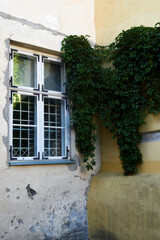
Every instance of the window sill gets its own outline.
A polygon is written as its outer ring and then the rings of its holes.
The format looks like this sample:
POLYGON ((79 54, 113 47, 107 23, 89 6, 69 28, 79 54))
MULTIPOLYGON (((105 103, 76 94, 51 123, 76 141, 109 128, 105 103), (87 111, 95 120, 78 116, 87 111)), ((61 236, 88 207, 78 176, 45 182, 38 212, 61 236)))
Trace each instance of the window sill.
POLYGON ((68 159, 70 160, 64 159, 58 159, 56 160, 10 160, 9 163, 10 166, 16 166, 31 165, 46 165, 61 164, 73 164, 77 162, 74 160, 68 159))

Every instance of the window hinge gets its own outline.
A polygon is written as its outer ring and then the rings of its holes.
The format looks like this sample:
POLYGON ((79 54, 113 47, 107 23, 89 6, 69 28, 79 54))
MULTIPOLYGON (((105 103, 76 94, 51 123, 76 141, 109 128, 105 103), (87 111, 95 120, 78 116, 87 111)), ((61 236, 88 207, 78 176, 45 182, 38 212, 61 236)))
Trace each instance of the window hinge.
POLYGON ((42 101, 44 101, 44 97, 47 97, 49 95, 42 94, 42 101))
POLYGON ((63 98, 66 102, 66 110, 69 110, 68 98, 66 97, 62 97, 62 100, 63 98))
POLYGON ((13 59, 13 52, 18 52, 18 50, 16 49, 12 49, 11 48, 10 59, 13 59))
POLYGON ((33 54, 34 57, 35 55, 38 59, 38 63, 39 61, 40 56, 37 54, 33 54))
POLYGON ((68 159, 69 155, 69 149, 67 145, 66 147, 66 157, 61 158, 64 159, 68 159))
POLYGON ((38 88, 33 89, 33 90, 38 91, 40 91, 40 84, 38 84, 38 88))
POLYGON ((69 110, 69 105, 67 97, 66 99, 66 110, 70 111, 69 110))
POLYGON ((10 154, 10 160, 17 160, 17 158, 14 158, 12 154, 12 147, 11 145, 9 150, 10 154))
POLYGON ((33 95, 38 96, 38 102, 40 99, 40 94, 38 93, 33 93, 33 95))
POLYGON ((40 160, 40 152, 38 152, 38 157, 34 157, 33 159, 40 160))
POLYGON ((48 158, 44 156, 44 152, 42 152, 42 159, 48 159, 48 158))
POLYGON ((44 56, 42 56, 42 64, 44 61, 44 59, 48 59, 48 57, 44 56))
POLYGON ((13 83, 13 77, 11 76, 9 81, 10 83, 10 87, 18 88, 16 87, 18 86, 14 86, 13 83))
POLYGON ((42 92, 49 92, 46 90, 44 90, 44 87, 42 83, 42 92))
POLYGON ((11 105, 12 103, 13 92, 14 93, 16 93, 16 91, 11 90, 11 95, 9 99, 10 99, 11 105))

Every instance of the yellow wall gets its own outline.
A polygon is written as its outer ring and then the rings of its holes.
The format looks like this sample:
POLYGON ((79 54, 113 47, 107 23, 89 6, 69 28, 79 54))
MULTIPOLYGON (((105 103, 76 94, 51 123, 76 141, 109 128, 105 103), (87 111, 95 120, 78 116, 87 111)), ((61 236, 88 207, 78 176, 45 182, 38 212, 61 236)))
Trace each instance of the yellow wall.
MULTIPOLYGON (((108 129, 107 131, 101 122, 100 127, 100 134, 101 156, 101 171, 104 172, 115 173, 123 173, 121 162, 119 158, 119 149, 116 142, 116 138, 115 141, 112 137, 112 134, 111 134, 108 129)), ((142 142, 139 147, 143 157, 143 164, 141 164, 138 168, 138 172, 141 173, 160 173, 160 141, 150 141, 148 142, 142 142)), ((160 130, 160 115, 155 116, 153 115, 148 115, 146 119, 146 125, 142 126, 140 130, 143 133, 148 133, 160 130)))
MULTIPOLYGON (((140 131, 145 134, 150 134, 151 138, 144 141, 139 145, 143 156, 143 163, 139 168, 139 175, 124 177, 119 156, 119 150, 115 140, 113 140, 112 135, 103 126, 100 122, 100 135, 101 157, 101 169, 99 174, 92 179, 88 196, 88 206, 89 240, 151 240, 160 240, 160 234, 159 228, 160 220, 160 212, 159 205, 160 193, 159 189, 160 175, 160 143, 159 138, 154 138, 156 131, 160 131, 160 114, 156 116, 152 115, 148 115, 146 119, 146 125, 142 126, 140 131)), ((160 0, 95 0, 95 14, 96 34, 97 44, 104 45, 110 44, 121 31, 128 29, 133 26, 145 25, 146 26, 153 26, 160 21, 160 0)))
MULTIPOLYGON (((95 14, 96 36, 97 44, 104 45, 110 44, 121 31, 128 29, 133 26, 145 25, 146 26, 154 26, 160 19, 160 4, 159 0, 152 0, 154 1, 146 0, 95 0, 95 14)), ((102 155, 101 171, 112 172, 123 172, 119 158, 119 152, 118 148, 116 144, 116 140, 113 140, 111 134, 101 125, 101 157, 102 155)), ((156 142, 149 142, 140 144, 140 148, 143 155, 144 164, 139 167, 139 172, 148 173, 148 172, 155 173, 160 172, 160 149, 159 151, 160 142, 158 141, 156 142)), ((147 132, 160 130, 160 115, 154 116, 149 114, 146 119, 146 124, 141 128, 141 132, 145 133, 147 132)))
POLYGON ((128 29, 133 26, 145 25, 150 26, 154 26, 160 19, 160 1, 158 0, 102 0, 95 0, 95 15, 96 33, 97 43, 103 45, 110 44, 121 31, 128 29))

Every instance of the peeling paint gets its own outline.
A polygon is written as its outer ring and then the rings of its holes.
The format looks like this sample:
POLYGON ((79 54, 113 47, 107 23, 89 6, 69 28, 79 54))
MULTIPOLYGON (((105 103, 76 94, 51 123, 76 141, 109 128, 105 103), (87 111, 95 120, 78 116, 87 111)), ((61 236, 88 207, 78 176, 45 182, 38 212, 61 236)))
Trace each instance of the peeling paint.
POLYGON ((71 191, 67 190, 69 191, 65 191, 61 194, 64 195, 65 195, 69 193, 71 191))
POLYGON ((76 154, 75 156, 74 154, 73 160, 76 160, 76 163, 72 164, 67 164, 68 169, 72 172, 76 171, 78 166, 79 166, 80 160, 79 156, 76 154))
POLYGON ((63 231, 67 232, 63 234, 61 238, 57 238, 60 239, 64 239, 71 240, 75 239, 80 240, 88 240, 88 236, 87 221, 86 222, 87 216, 87 212, 86 207, 82 213, 80 215, 77 209, 77 202, 73 202, 73 203, 70 208, 69 219, 70 220, 61 225, 63 231))
POLYGON ((34 226, 33 225, 30 229, 31 234, 32 233, 35 233, 36 231, 34 226))
POLYGON ((46 226, 42 228, 43 234, 44 232, 45 236, 44 240, 52 240, 53 238, 53 233, 49 230, 47 226, 46 226))
POLYGON ((21 224, 25 224, 24 223, 22 219, 18 219, 19 226, 21 224))
POLYGON ((80 178, 82 181, 86 181, 86 179, 83 179, 80 175, 76 175, 73 177, 80 178))
POLYGON ((30 184, 28 184, 26 188, 28 197, 33 200, 34 198, 33 197, 37 194, 35 190, 31 188, 30 189, 30 184))
POLYGON ((10 192, 10 189, 8 188, 6 188, 6 192, 10 192))
POLYGON ((52 29, 44 26, 40 24, 36 23, 34 23, 26 19, 19 18, 9 14, 2 12, 0 12, 0 17, 4 19, 15 21, 20 23, 24 25, 26 25, 34 29, 39 30, 43 30, 47 31, 56 36, 60 35, 61 36, 65 37, 67 35, 65 34, 64 34, 55 30, 52 29))

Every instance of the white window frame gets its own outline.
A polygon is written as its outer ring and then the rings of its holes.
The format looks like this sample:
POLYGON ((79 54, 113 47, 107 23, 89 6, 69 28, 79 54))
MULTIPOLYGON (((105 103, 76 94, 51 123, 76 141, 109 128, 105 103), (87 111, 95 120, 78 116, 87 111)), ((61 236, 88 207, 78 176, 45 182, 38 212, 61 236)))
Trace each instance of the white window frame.
POLYGON ((14 49, 11 48, 10 53, 10 78, 9 89, 10 95, 9 118, 9 148, 10 156, 9 165, 25 165, 48 164, 71 163, 76 162, 70 158, 70 128, 69 111, 68 100, 65 91, 65 86, 64 84, 66 80, 65 75, 65 65, 61 59, 55 56, 51 56, 43 53, 36 53, 26 50, 22 50, 18 48, 14 49), (24 95, 35 96, 37 100, 37 156, 31 157, 13 157, 13 105, 12 96, 15 92, 24 95), (48 98, 57 99, 64 101, 64 118, 65 126, 64 124, 65 133, 64 156, 44 157, 44 98, 48 98), (33 56, 37 58, 37 87, 34 88, 22 86, 13 86, 13 56, 14 52, 28 56, 33 56), (50 91, 43 88, 44 84, 44 62, 47 58, 47 62, 48 61, 54 62, 61 65, 61 77, 62 75, 61 91, 50 91))

